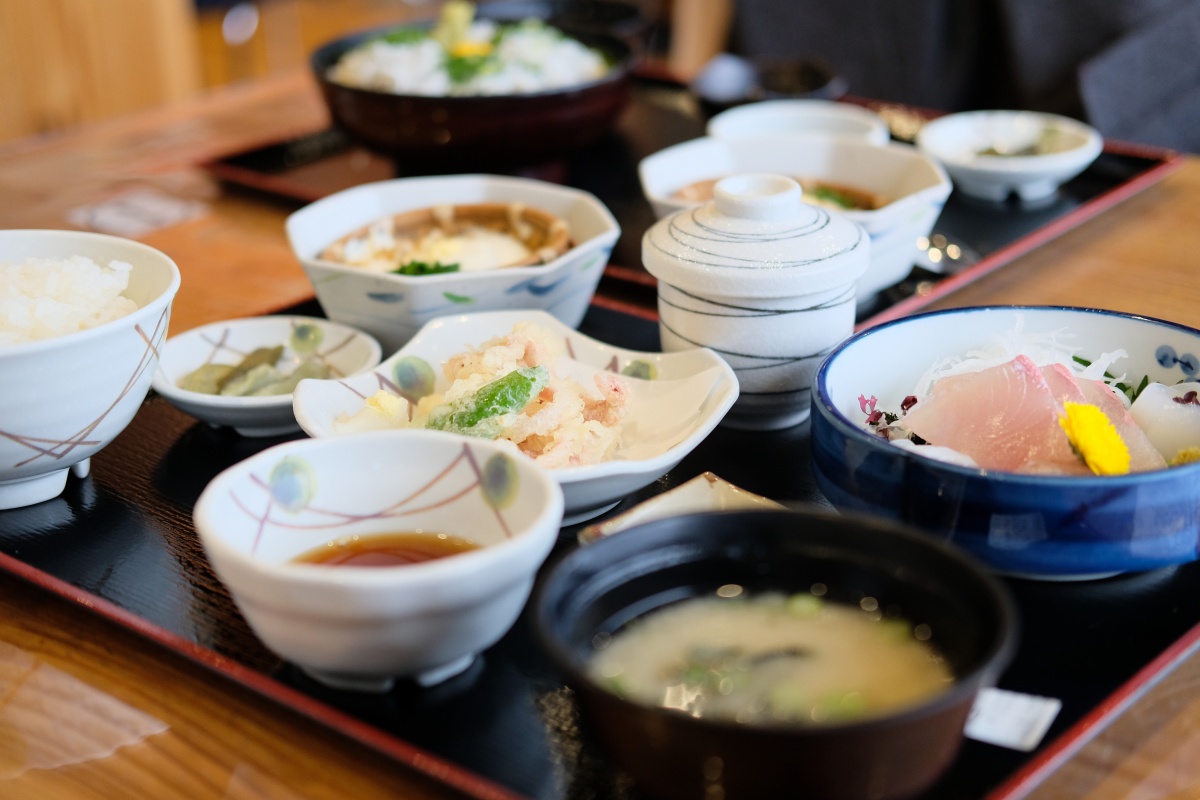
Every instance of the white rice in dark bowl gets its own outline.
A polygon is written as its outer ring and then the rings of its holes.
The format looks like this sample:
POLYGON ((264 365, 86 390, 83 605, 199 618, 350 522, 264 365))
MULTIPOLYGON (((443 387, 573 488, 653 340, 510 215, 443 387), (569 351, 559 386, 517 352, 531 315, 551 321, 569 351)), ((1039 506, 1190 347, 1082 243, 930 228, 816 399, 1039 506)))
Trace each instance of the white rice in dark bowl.
POLYGON ((0 263, 0 347, 62 336, 97 326, 127 315, 139 307, 135 302, 121 295, 128 286, 132 265, 115 259, 104 266, 84 256, 72 256, 64 260, 29 258, 20 263, 0 263))

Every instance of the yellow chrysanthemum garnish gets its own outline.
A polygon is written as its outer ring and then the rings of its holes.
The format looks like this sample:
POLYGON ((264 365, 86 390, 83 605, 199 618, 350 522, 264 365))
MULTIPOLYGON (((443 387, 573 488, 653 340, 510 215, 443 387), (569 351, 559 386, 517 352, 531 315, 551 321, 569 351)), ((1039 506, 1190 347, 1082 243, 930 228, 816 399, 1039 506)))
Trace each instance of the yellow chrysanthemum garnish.
POLYGON ((1200 462, 1200 447, 1189 447, 1181 450, 1169 461, 1169 466, 1178 466, 1189 463, 1200 462))
POLYGON ((478 41, 464 40, 458 42, 451 47, 449 51, 451 56, 458 58, 471 57, 484 57, 489 55, 492 51, 493 47, 491 43, 486 41, 478 41))
POLYGON ((1130 457, 1128 448, 1107 416, 1095 405, 1068 402, 1064 404, 1065 416, 1059 417, 1059 422, 1074 449, 1092 472, 1098 475, 1120 475, 1129 473, 1130 457))

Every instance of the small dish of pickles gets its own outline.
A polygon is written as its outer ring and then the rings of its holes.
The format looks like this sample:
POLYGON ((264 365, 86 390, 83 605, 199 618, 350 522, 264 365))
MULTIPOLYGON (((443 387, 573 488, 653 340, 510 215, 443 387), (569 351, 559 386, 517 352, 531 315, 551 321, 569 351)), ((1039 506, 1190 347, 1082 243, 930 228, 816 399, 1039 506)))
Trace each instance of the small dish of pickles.
POLYGON ((166 340, 151 387, 176 407, 215 427, 230 426, 243 436, 258 437, 282 435, 300 430, 292 409, 292 394, 298 381, 307 378, 335 379, 354 375, 374 368, 381 360, 381 345, 371 336, 352 327, 319 318, 280 315, 222 321, 187 331, 166 340))

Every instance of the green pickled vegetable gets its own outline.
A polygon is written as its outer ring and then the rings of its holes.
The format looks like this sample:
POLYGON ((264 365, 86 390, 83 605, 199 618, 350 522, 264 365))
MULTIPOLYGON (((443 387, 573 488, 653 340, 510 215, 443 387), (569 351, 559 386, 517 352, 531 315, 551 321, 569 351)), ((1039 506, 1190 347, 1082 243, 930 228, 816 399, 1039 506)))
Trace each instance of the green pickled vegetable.
MULTIPOLYGON (((272 347, 263 347, 255 349, 240 362, 233 371, 221 384, 222 393, 230 383, 240 380, 243 375, 262 365, 272 366, 281 358, 284 348, 282 344, 272 347)), ((232 394, 244 394, 244 392, 232 392, 232 394)))
POLYGON ((426 425, 429 429, 442 430, 493 439, 499 432, 499 417, 505 414, 518 412, 540 393, 549 380, 548 370, 543 366, 515 370, 502 377, 455 401, 438 407, 433 410, 426 425))
POLYGON ((222 387, 219 394, 223 396, 246 396, 251 395, 279 379, 279 371, 271 364, 257 364, 248 370, 237 372, 226 381, 222 387))
POLYGON ((280 379, 276 371, 276 380, 258 388, 251 393, 252 396, 263 396, 289 394, 293 392, 300 381, 304 379, 329 379, 332 375, 332 371, 327 365, 316 359, 305 359, 295 370, 280 379))
POLYGON ((235 370, 235 365, 225 364, 205 364, 182 378, 179 382, 180 388, 189 391, 207 394, 218 394, 222 385, 235 370))

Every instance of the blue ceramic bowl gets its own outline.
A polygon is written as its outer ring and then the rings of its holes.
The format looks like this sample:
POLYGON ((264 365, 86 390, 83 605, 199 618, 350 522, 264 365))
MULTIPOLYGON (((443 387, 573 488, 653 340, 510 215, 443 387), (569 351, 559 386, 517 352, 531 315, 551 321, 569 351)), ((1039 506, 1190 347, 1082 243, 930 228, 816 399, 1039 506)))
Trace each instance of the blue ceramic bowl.
POLYGON ((999 572, 1051 579, 1086 578, 1127 571, 1146 570, 1196 559, 1200 524, 1200 464, 1120 476, 1046 477, 955 466, 890 444, 864 427, 859 395, 878 397, 878 408, 896 410, 925 370, 940 357, 960 355, 1010 334, 1020 326, 1023 336, 1060 331, 1084 359, 1123 348, 1129 355, 1113 366, 1136 382, 1143 376, 1168 384, 1195 379, 1200 365, 1200 331, 1160 320, 1109 311, 1054 307, 983 307, 927 313, 880 325, 847 340, 830 354, 817 372, 813 393, 812 452, 814 472, 821 490, 838 509, 864 511, 909 523, 965 549, 999 572))

